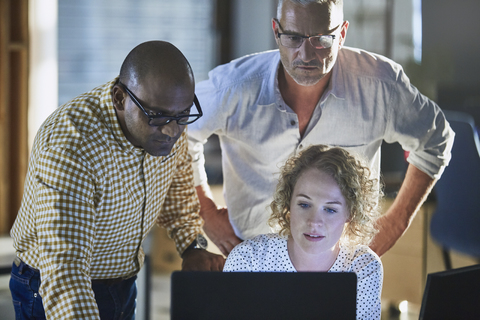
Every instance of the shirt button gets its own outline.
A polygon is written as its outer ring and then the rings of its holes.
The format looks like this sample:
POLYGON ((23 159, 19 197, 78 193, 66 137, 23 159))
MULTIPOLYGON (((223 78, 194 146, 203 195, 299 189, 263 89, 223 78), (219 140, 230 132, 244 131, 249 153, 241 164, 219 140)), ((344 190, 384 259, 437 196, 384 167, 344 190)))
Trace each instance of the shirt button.
POLYGON ((297 123, 293 120, 290 121, 292 122, 290 122, 292 126, 296 124, 297 123))
POLYGON ((302 149, 303 147, 303 145, 301 143, 299 146, 299 149, 302 149))

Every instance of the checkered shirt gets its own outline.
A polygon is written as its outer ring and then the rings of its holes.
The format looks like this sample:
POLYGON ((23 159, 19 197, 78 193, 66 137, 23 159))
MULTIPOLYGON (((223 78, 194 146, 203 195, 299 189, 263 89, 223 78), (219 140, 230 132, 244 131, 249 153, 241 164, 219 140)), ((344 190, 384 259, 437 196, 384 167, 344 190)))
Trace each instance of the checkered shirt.
POLYGON ((143 264, 144 256, 141 244, 156 222, 167 229, 169 235, 175 242, 179 253, 183 252, 201 230, 203 220, 198 216, 199 204, 194 188, 190 157, 187 152, 186 131, 181 135, 169 155, 162 157, 153 157, 140 148, 136 148, 126 139, 118 122, 111 98, 111 90, 116 79, 78 97, 57 109, 43 124, 36 136, 27 174, 22 204, 11 232, 17 254, 28 265, 40 270, 41 278, 40 293, 42 297, 47 319, 99 319, 98 309, 91 286, 91 279, 128 278, 137 274, 143 264))

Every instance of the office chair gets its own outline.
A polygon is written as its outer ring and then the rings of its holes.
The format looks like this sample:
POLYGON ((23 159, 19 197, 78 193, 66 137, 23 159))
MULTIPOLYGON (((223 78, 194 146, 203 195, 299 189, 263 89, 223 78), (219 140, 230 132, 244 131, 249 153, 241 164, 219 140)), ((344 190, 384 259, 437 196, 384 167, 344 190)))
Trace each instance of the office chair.
POLYGON ((441 178, 435 185, 437 204, 430 225, 431 237, 442 246, 444 262, 447 270, 451 268, 450 250, 454 250, 476 258, 480 258, 480 145, 478 133, 475 127, 473 117, 463 112, 445 111, 446 117, 455 133, 455 138, 452 151, 452 157, 441 178))

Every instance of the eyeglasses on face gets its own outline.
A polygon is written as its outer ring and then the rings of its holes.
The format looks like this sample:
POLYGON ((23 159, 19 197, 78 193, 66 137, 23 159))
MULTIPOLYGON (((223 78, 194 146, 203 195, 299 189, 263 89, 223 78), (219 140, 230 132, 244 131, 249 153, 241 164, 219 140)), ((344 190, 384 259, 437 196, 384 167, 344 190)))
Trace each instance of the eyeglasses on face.
POLYGON ((197 110, 197 114, 190 114, 190 109, 185 110, 182 114, 174 116, 165 116, 160 113, 154 113, 151 111, 147 111, 140 103, 138 99, 132 91, 125 85, 122 82, 118 81, 118 83, 126 92, 134 103, 145 115, 149 120, 148 124, 151 126, 162 126, 167 124, 172 121, 176 121, 178 125, 186 125, 190 124, 194 122, 204 115, 196 95, 194 95, 194 104, 197 110))
MULTIPOLYGON (((307 38, 311 45, 316 49, 326 49, 332 47, 336 36, 334 35, 326 35, 306 36, 294 34, 286 33, 282 33, 278 32, 277 34, 279 39, 282 46, 289 48, 299 48, 307 38)), ((283 29, 278 20, 274 19, 282 31, 283 29)), ((336 27, 333 30, 337 29, 341 24, 336 27)))

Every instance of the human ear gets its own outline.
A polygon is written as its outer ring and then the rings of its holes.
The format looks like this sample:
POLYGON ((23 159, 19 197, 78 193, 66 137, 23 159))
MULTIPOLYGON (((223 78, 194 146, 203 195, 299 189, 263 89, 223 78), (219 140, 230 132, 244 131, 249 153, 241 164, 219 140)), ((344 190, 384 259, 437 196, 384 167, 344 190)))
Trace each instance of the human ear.
POLYGON ((114 106, 117 111, 123 111, 124 109, 125 98, 125 94, 118 84, 116 84, 112 89, 112 101, 114 106))
POLYGON ((342 25, 341 28, 339 44, 340 49, 343 46, 345 41, 348 28, 349 24, 350 23, 346 20, 345 20, 342 25))
POLYGON ((273 30, 275 40, 277 43, 278 45, 278 28, 277 24, 276 19, 272 18, 272 32, 273 30))

